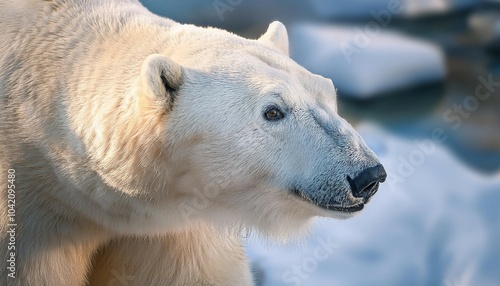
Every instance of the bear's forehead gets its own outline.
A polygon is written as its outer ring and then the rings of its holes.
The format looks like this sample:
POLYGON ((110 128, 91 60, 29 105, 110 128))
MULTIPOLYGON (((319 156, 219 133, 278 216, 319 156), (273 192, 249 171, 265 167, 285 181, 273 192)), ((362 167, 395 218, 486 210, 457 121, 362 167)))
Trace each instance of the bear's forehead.
POLYGON ((222 76, 226 74, 231 77, 237 74, 243 79, 250 80, 257 85, 262 85, 269 89, 275 88, 284 92, 288 90, 297 93, 310 94, 301 99, 308 101, 307 99, 318 101, 331 100, 336 98, 336 90, 332 81, 310 72, 295 62, 288 56, 256 40, 244 38, 226 31, 213 28, 203 28, 192 26, 182 29, 182 36, 189 44, 185 50, 191 55, 196 65, 200 64, 212 72, 217 72, 222 76), (204 42, 204 45, 196 45, 191 42, 195 40, 204 42))
POLYGON ((285 88, 298 88, 297 92, 306 92, 319 100, 327 98, 336 98, 336 90, 331 80, 325 78, 310 72, 295 62, 287 56, 275 51, 259 47, 245 51, 250 57, 254 57, 254 61, 248 61, 247 57, 242 56, 240 61, 253 62, 253 64, 252 69, 261 73, 264 78, 272 85, 273 82, 278 85, 286 85, 285 88))

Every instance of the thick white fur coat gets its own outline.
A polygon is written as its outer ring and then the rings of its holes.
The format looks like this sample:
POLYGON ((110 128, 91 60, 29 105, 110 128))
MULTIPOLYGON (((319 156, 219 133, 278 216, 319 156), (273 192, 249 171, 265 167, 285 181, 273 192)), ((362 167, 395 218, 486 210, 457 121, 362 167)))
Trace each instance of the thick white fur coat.
POLYGON ((331 81, 310 73, 288 58, 288 42, 284 25, 274 22, 259 40, 248 40, 222 30, 184 25, 153 15, 134 0, 26 0, 14 1, 0 0, 0 210, 0 285, 17 285, 119 285, 117 281, 124 281, 132 285, 253 285, 250 270, 244 254, 239 230, 253 228, 277 237, 305 229, 313 216, 345 217, 350 215, 325 210, 316 206, 320 201, 357 202, 349 193, 345 177, 373 163, 375 157, 350 126, 336 114, 335 90, 331 81), (16 279, 7 278, 7 178, 9 168, 16 171, 16 279), (280 122, 267 122, 262 115, 269 106, 278 106, 287 116, 280 122), (293 188, 302 188, 310 197, 301 199, 289 194, 293 188))

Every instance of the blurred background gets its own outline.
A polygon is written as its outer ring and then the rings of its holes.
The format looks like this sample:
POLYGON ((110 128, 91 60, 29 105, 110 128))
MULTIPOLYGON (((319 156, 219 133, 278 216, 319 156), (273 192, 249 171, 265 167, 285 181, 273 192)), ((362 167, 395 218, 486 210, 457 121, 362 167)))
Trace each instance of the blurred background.
POLYGON ((338 89, 339 99, 339 113, 355 126, 384 164, 389 174, 388 180, 364 211, 354 218, 344 221, 317 219, 309 236, 291 245, 270 244, 254 234, 248 238, 247 250, 251 259, 257 285, 406 285, 481 286, 500 285, 500 133, 500 0, 315 0, 305 1, 283 0, 140 0, 153 12, 183 23, 224 28, 247 38, 258 38, 273 20, 280 20, 287 26, 290 38, 291 57, 311 71, 332 79, 338 89))

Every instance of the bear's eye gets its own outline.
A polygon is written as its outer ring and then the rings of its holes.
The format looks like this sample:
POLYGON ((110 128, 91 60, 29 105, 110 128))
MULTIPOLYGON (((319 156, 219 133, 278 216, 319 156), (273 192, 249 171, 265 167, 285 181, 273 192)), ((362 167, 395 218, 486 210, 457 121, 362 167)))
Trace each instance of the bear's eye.
POLYGON ((283 112, 276 107, 275 106, 271 106, 273 107, 270 107, 265 111, 264 116, 267 120, 272 121, 280 120, 280 119, 284 118, 284 116, 283 112))

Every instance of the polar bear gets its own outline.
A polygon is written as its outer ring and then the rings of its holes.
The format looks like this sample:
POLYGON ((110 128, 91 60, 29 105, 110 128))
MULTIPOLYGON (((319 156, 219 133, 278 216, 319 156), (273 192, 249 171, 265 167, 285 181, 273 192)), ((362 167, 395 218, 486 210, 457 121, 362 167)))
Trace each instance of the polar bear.
POLYGON ((14 1, 0 0, 0 182, 2 193, 0 199, 0 269, 2 285, 151 285, 253 285, 242 245, 242 233, 253 229, 273 237, 280 238, 304 231, 313 217, 348 218, 361 211, 386 175, 377 158, 350 125, 337 114, 336 91, 332 81, 310 73, 289 58, 286 28, 275 21, 259 39, 245 39, 223 30, 181 24, 151 14, 136 0, 24 0, 14 1))

